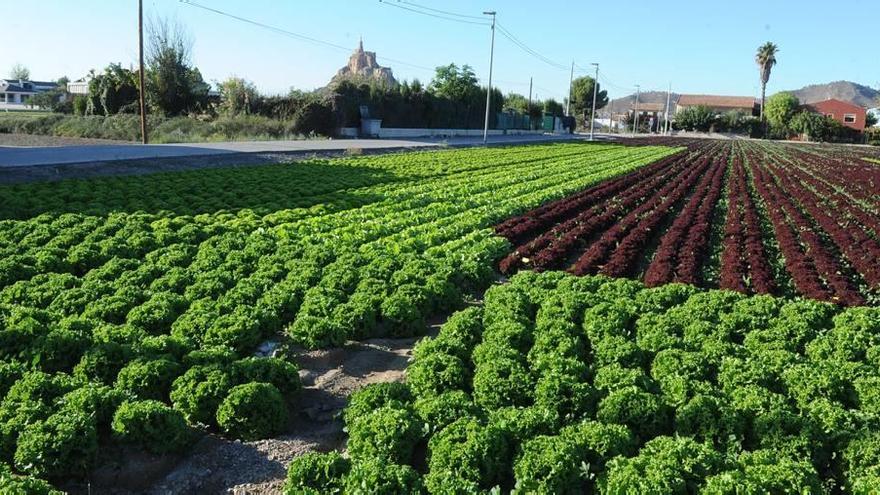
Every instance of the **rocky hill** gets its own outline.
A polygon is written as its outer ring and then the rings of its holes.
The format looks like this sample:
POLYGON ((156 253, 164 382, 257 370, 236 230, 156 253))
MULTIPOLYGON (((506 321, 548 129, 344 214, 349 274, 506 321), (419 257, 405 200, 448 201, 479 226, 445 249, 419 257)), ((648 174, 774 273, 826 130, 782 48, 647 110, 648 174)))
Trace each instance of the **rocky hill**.
POLYGON ((350 57, 348 64, 340 69, 327 86, 329 88, 335 87, 338 83, 344 80, 350 80, 372 82, 376 82, 389 86, 393 86, 397 84, 391 69, 387 67, 380 66, 377 61, 375 52, 364 51, 362 40, 358 47, 350 57))
POLYGON ((807 104, 822 101, 829 99, 836 99, 852 103, 867 108, 874 108, 880 106, 880 92, 867 86, 847 81, 838 81, 825 84, 810 85, 797 90, 790 91, 803 103, 807 104))

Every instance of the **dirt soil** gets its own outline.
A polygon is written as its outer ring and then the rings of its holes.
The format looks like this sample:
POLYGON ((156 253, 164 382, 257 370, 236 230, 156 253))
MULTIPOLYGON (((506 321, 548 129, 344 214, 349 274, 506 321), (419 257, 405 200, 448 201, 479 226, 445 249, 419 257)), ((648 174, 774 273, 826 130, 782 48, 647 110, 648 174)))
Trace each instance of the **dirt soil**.
MULTIPOLYGON (((131 452, 109 454, 117 459, 93 473, 90 493, 108 493, 122 495, 138 493, 170 495, 181 494, 281 494, 287 468, 292 459, 307 452, 344 451, 346 439, 340 414, 352 392, 370 383, 402 381, 413 346, 421 337, 400 339, 373 339, 361 342, 350 342, 341 348, 309 351, 295 350, 292 357, 299 365, 304 389, 297 398, 287 434, 271 439, 248 442, 227 439, 215 434, 207 434, 183 457, 155 456, 131 452)), ((436 334, 440 325, 432 325, 429 334, 436 334)), ((85 494, 89 487, 81 487, 85 494)))
POLYGON ((132 144, 127 141, 123 141, 104 139, 65 137, 41 135, 23 134, 14 134, 0 133, 0 146, 31 147, 35 147, 83 145, 122 144, 132 144))

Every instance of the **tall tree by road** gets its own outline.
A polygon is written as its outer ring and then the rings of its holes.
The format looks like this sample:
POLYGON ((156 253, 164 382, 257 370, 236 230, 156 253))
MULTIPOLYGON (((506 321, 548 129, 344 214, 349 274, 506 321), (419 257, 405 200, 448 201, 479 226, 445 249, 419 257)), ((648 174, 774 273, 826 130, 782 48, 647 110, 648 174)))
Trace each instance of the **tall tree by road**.
POLYGON ((30 80, 30 73, 29 69, 25 66, 19 63, 17 63, 11 68, 10 73, 10 79, 19 80, 30 80))
MULTIPOLYGON (((585 127, 589 127, 588 123, 591 117, 594 87, 595 82, 594 78, 587 76, 575 78, 572 83, 572 114, 576 116, 580 125, 585 127)), ((596 96, 596 110, 604 108, 608 102, 607 91, 602 89, 600 83, 596 96)))
POLYGON ((777 63, 776 56, 778 49, 777 45, 771 42, 767 42, 759 47, 755 57, 755 60, 759 67, 761 82, 761 106, 760 115, 762 123, 765 123, 764 114, 764 105, 766 97, 766 86, 769 80, 772 68, 777 63))

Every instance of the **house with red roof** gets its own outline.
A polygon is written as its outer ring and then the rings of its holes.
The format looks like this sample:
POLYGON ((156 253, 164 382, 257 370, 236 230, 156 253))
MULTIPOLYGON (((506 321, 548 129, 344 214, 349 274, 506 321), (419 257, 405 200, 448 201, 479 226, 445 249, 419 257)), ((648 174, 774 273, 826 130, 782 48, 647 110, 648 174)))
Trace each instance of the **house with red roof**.
POLYGON ((823 115, 839 122, 845 126, 851 128, 860 132, 864 132, 866 125, 866 109, 854 104, 835 99, 831 99, 823 101, 809 104, 805 106, 809 111, 823 115))

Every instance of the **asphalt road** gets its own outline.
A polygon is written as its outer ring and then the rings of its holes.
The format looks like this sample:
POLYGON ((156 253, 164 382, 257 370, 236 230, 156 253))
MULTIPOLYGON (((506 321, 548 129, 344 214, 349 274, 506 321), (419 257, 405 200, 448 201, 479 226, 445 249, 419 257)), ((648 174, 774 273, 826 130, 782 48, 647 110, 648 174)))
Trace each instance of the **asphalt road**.
MULTIPOLYGON (((376 150, 389 150, 432 147, 477 145, 483 142, 481 138, 463 137, 442 140, 434 139, 334 139, 281 141, 235 142, 167 144, 145 145, 127 144, 39 147, 16 147, 0 146, 0 168, 47 166, 127 160, 224 155, 246 153, 291 153, 341 151, 352 148, 376 150)), ((583 138, 577 135, 523 135, 519 136, 489 136, 489 143, 495 144, 574 139, 583 138)))

